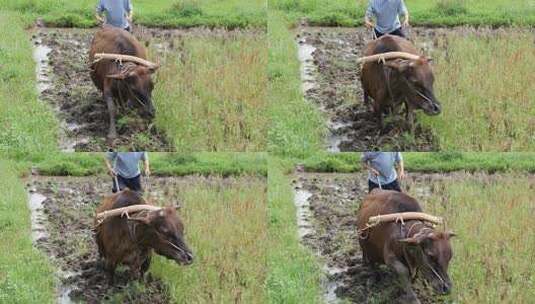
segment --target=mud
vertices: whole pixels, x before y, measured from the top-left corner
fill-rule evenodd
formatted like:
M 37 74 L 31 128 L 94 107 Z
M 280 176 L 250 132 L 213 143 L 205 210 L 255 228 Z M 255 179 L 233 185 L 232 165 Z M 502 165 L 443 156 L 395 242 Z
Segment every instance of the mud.
M 125 303 L 166 303 L 170 301 L 165 285 L 159 279 L 152 276 L 149 270 L 143 282 L 131 280 L 128 268 L 120 267 L 116 273 L 115 284 L 110 285 L 100 261 L 92 229 L 93 223 L 94 211 L 104 196 L 110 194 L 112 181 L 105 177 L 41 177 L 37 176 L 28 181 L 28 189 L 33 199 L 33 211 L 37 210 L 35 232 L 37 248 L 46 253 L 58 270 L 57 275 L 60 282 L 57 293 L 59 303 L 83 302 L 88 303 L 100 303 L 111 299 Z M 201 183 L 212 184 L 216 187 L 223 187 L 232 182 L 232 178 L 223 179 L 207 177 L 187 176 L 183 177 L 152 178 L 144 183 L 145 188 L 149 190 L 147 195 L 157 203 L 164 204 L 183 189 Z M 32 223 L 34 216 L 32 211 Z
M 371 109 L 365 106 L 363 102 L 363 94 L 360 82 L 360 67 L 355 61 L 360 57 L 367 43 L 372 40 L 372 32 L 362 28 L 338 28 L 300 27 L 296 37 L 299 48 L 299 58 L 301 62 L 301 71 L 306 99 L 315 104 L 326 117 L 329 132 L 326 142 L 326 147 L 329 152 L 350 151 L 387 150 L 431 151 L 438 149 L 437 141 L 430 130 L 424 128 L 416 121 L 415 134 L 411 134 L 403 115 L 390 115 L 385 118 L 385 130 L 380 130 Z M 474 28 L 413 28 L 409 34 L 411 39 L 424 54 L 431 55 L 435 50 L 447 50 L 447 34 L 452 33 L 461 35 L 476 32 Z M 494 30 L 486 29 L 482 32 L 492 35 Z M 308 52 L 311 56 L 302 56 Z M 440 91 L 436 96 L 440 100 Z
M 136 110 L 123 107 L 118 110 L 117 123 L 118 139 L 111 145 L 106 142 L 109 123 L 107 107 L 100 93 L 91 81 L 88 58 L 89 48 L 96 29 L 35 28 L 32 38 L 34 45 L 34 58 L 38 66 L 36 71 L 37 85 L 41 100 L 51 105 L 60 121 L 60 133 L 59 146 L 62 151 L 106 151 L 109 147 L 130 150 L 169 151 L 174 149 L 167 141 L 164 132 L 156 128 L 154 123 L 141 118 Z M 184 36 L 205 37 L 221 37 L 232 38 L 238 31 L 211 30 L 202 28 L 184 30 L 135 27 L 134 34 L 149 50 L 149 59 L 156 60 L 158 57 L 163 65 L 168 54 L 182 54 L 183 50 L 180 41 Z M 157 113 L 164 110 L 156 108 Z
M 293 182 L 298 215 L 307 215 L 298 220 L 299 227 L 308 227 L 305 234 L 300 233 L 302 243 L 316 252 L 324 263 L 324 298 L 326 303 L 395 303 L 402 294 L 395 274 L 383 264 L 377 273 L 363 263 L 361 253 L 356 234 L 357 228 L 356 215 L 360 203 L 368 191 L 367 178 L 366 173 L 344 174 L 296 173 L 296 177 Z M 448 174 L 409 174 L 401 185 L 403 189 L 422 203 L 428 200 L 433 196 L 443 197 L 444 181 L 466 179 L 467 177 L 486 180 L 493 177 L 485 174 L 473 175 L 459 172 Z M 444 299 L 434 295 L 425 288 L 421 280 L 416 280 L 415 289 L 422 303 L 444 303 Z

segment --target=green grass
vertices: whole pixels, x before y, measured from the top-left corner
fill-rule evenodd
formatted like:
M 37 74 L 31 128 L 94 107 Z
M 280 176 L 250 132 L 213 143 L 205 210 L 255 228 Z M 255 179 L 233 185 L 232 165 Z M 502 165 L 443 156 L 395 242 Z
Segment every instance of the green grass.
M 168 55 L 158 74 L 158 84 L 154 93 L 158 114 L 155 122 L 159 128 L 165 131 L 168 139 L 177 151 L 265 151 L 267 130 L 269 125 L 269 118 L 266 114 L 267 107 L 266 84 L 267 45 L 264 33 L 258 30 L 255 34 L 248 32 L 233 32 L 223 35 L 213 35 L 186 37 L 174 41 L 175 45 L 181 45 L 182 53 Z
M 488 1 L 484 0 L 406 0 L 405 2 L 411 15 L 411 24 L 423 26 L 484 25 L 498 26 L 505 25 L 535 25 L 535 6 L 531 0 L 519 0 L 515 1 L 497 0 Z M 269 0 L 269 8 L 284 11 L 295 23 L 300 18 L 305 17 L 311 25 L 337 26 L 361 26 L 368 1 L 364 0 L 336 0 L 332 1 L 310 0 Z
M 463 37 L 457 33 L 449 34 L 446 39 L 447 50 L 436 50 L 432 55 L 436 62 L 435 73 L 438 79 L 434 89 L 443 106 L 443 113 L 437 117 L 429 117 L 419 115 L 425 126 L 433 130 L 442 151 L 531 151 L 535 150 L 535 93 L 532 88 L 535 81 L 535 75 L 530 67 L 535 66 L 535 54 L 533 50 L 533 33 L 518 28 L 505 32 L 489 33 L 489 36 L 471 34 Z
M 268 255 L 267 259 L 269 272 L 267 276 L 266 287 L 267 303 L 320 303 L 320 282 L 321 271 L 318 263 L 312 253 L 299 243 L 296 220 L 296 212 L 293 200 L 293 193 L 288 176 L 284 175 L 284 170 L 279 160 L 275 158 L 269 158 L 268 191 L 268 217 L 269 221 L 268 230 L 269 238 Z
M 151 268 L 151 272 L 157 275 L 167 284 L 172 300 L 176 303 L 262 303 L 264 296 L 264 282 L 267 271 L 266 259 L 268 248 L 266 225 L 266 216 L 267 190 L 265 180 L 252 177 L 244 177 L 230 183 L 222 180 L 216 185 L 197 185 L 171 194 L 171 200 L 178 199 L 183 202 L 182 217 L 185 223 L 186 239 L 194 254 L 196 259 L 191 266 L 181 267 L 172 262 L 158 257 Z
M 133 0 L 134 12 L 134 23 L 148 26 L 171 27 L 187 27 L 200 26 L 234 28 L 257 27 L 266 27 L 266 6 L 265 1 L 259 0 L 175 0 L 167 1 Z M 99 1 L 87 0 L 0 0 L 0 8 L 22 12 L 29 21 L 41 17 L 47 26 L 72 27 L 92 27 L 97 25 L 94 15 L 96 5 Z
M 313 151 L 322 149 L 324 135 L 326 131 L 326 126 L 318 110 L 313 105 L 306 102 L 301 89 L 300 64 L 296 56 L 297 50 L 293 35 L 289 29 L 289 24 L 283 15 L 278 12 L 269 12 L 269 27 L 268 38 L 269 42 L 268 85 L 268 99 L 271 105 L 269 112 L 271 123 L 268 133 L 269 143 L 269 150 L 279 155 L 301 157 L 308 155 Z
M 0 200 L 0 253 L 0 303 L 55 303 L 55 284 L 51 266 L 47 261 L 46 257 L 33 247 L 30 232 L 30 212 L 27 207 L 27 193 L 18 177 L 18 173 L 10 162 L 0 159 L 0 186 L 2 193 Z
M 464 170 L 471 172 L 482 171 L 490 173 L 501 172 L 511 172 L 509 171 L 535 173 L 535 153 L 495 153 L 473 152 L 407 152 L 402 153 L 406 170 L 420 172 L 448 172 Z M 361 171 L 360 160 L 360 153 L 339 153 L 335 154 L 319 153 L 303 160 L 296 160 L 286 163 L 286 172 L 290 172 L 294 163 L 302 163 L 306 171 L 313 172 L 338 172 L 345 173 Z
M 450 180 L 445 182 L 442 193 L 427 200 L 425 210 L 430 213 L 440 215 L 447 219 L 447 225 L 459 235 L 452 240 L 454 253 L 449 272 L 454 284 L 451 299 L 456 303 L 530 303 L 535 295 L 535 291 L 532 287 L 535 280 L 535 266 L 532 259 L 535 248 L 535 235 L 529 232 L 535 224 L 533 213 L 533 198 L 535 194 L 532 181 L 528 181 L 525 176 L 508 176 L 475 180 L 468 176 L 459 180 Z
M 8 153 L 13 155 L 42 150 L 53 151 L 57 149 L 57 140 L 58 124 L 51 109 L 46 105 L 38 101 L 37 96 L 35 73 L 35 66 L 32 56 L 32 46 L 28 36 L 24 29 L 26 24 L 21 15 L 16 13 L 7 13 L 3 11 L 0 14 L 0 62 L 0 153 Z
M 228 176 L 251 175 L 267 176 L 267 153 L 214 153 L 204 152 L 202 153 L 149 153 L 150 166 L 153 175 L 160 176 L 182 176 L 191 174 Z M 35 153 L 19 157 L 14 159 L 17 166 L 21 171 L 26 171 L 31 167 L 42 175 L 57 176 L 87 176 L 106 173 L 106 168 L 104 162 L 104 153 Z

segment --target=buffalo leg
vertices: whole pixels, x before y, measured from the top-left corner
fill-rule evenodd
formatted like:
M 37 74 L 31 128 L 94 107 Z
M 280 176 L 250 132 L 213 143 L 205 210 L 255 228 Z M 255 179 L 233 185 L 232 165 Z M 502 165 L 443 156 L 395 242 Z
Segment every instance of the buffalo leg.
M 104 266 L 107 274 L 109 283 L 110 285 L 114 285 L 114 277 L 116 266 L 116 264 L 110 261 L 106 260 L 104 262 Z
M 142 278 L 149 268 L 151 263 L 151 255 L 149 254 L 147 254 L 141 266 L 140 271 L 141 272 L 140 274 Z
M 110 124 L 108 135 L 107 137 L 112 140 L 116 138 L 117 137 L 115 121 L 116 113 L 116 107 L 113 100 L 110 90 L 104 90 L 104 92 L 103 96 L 108 108 Z
M 405 103 L 405 107 L 406 113 L 405 111 L 406 120 L 408 124 L 409 128 L 411 134 L 414 134 L 415 130 L 415 122 L 414 109 L 410 106 L 409 102 L 406 101 Z
M 395 255 L 392 251 L 388 249 L 388 246 L 385 246 L 385 263 L 390 267 L 397 273 L 400 280 L 402 286 L 406 294 L 401 299 L 402 303 L 421 304 L 417 297 L 411 286 L 410 274 L 409 270 Z

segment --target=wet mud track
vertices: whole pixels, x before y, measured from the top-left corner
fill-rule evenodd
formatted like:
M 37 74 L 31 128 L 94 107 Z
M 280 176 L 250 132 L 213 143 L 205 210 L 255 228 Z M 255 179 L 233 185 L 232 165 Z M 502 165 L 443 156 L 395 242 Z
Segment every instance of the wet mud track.
M 417 123 L 415 133 L 411 135 L 403 115 L 389 115 L 385 121 L 385 131 L 380 130 L 371 109 L 365 106 L 363 102 L 363 94 L 360 82 L 360 67 L 355 61 L 360 57 L 367 43 L 372 40 L 371 32 L 361 28 L 336 28 L 302 27 L 297 34 L 297 41 L 299 45 L 304 95 L 309 101 L 318 106 L 327 118 L 327 125 L 329 132 L 326 145 L 328 150 L 332 152 L 345 151 L 360 151 L 378 149 L 411 150 L 428 151 L 437 149 L 437 144 L 432 134 L 431 130 L 427 130 Z M 453 30 L 443 29 L 413 28 L 411 38 L 426 55 L 434 48 L 446 48 L 443 44 L 445 35 Z
M 170 301 L 166 287 L 162 281 L 151 275 L 149 270 L 143 281 L 130 280 L 128 267 L 120 267 L 116 273 L 114 285 L 110 285 L 99 258 L 92 228 L 95 209 L 100 203 L 103 197 L 111 193 L 111 180 L 107 177 L 41 177 L 37 176 L 28 181 L 28 189 L 30 194 L 44 196 L 42 204 L 42 214 L 38 217 L 39 223 L 32 223 L 32 227 L 38 227 L 39 231 L 34 231 L 35 241 L 37 248 L 44 252 L 58 269 L 57 276 L 59 277 L 58 296 L 58 303 L 84 302 L 89 303 L 100 303 L 110 300 L 125 303 L 169 303 Z M 180 193 L 181 189 L 200 183 L 205 183 L 224 186 L 233 179 L 224 179 L 207 177 L 187 176 L 185 177 L 168 177 L 152 178 L 147 186 L 150 190 L 150 198 L 155 201 L 165 203 L 170 196 Z
M 320 259 L 325 265 L 326 282 L 324 284 L 326 302 L 331 303 L 346 301 L 353 303 L 395 303 L 402 293 L 397 280 L 397 276 L 386 266 L 380 266 L 378 273 L 364 264 L 356 233 L 357 229 L 356 215 L 360 203 L 368 191 L 367 173 L 345 174 L 319 173 L 297 173 L 293 183 L 297 200 L 300 193 L 307 193 L 307 210 L 302 213 L 306 216 L 298 220 L 298 226 L 308 226 L 304 233 L 300 233 L 302 242 L 319 255 Z M 424 202 L 433 196 L 443 197 L 444 185 L 444 180 L 458 180 L 468 177 L 463 173 L 453 173 L 449 174 L 410 174 L 402 183 L 402 188 L 421 202 L 425 211 Z M 426 289 L 421 281 L 419 279 L 414 286 L 421 303 L 443 303 L 444 301 L 435 297 Z

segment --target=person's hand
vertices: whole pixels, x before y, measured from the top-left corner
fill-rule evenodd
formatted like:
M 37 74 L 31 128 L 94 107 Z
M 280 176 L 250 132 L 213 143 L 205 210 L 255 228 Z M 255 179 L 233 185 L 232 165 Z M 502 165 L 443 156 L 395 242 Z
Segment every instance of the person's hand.
M 404 171 L 400 171 L 398 175 L 399 179 L 404 179 L 405 177 L 405 172 Z
M 368 20 L 365 20 L 364 26 L 365 24 L 366 28 L 370 29 L 374 28 L 375 24 L 374 26 L 374 23 Z
M 381 176 L 380 172 L 374 168 L 371 168 L 370 166 L 370 170 L 372 173 L 373 174 L 378 177 Z
M 111 169 L 108 170 L 109 175 L 113 177 L 117 176 L 117 172 L 116 174 L 115 170 Z
M 407 19 L 405 19 L 402 24 L 403 29 L 404 28 L 408 28 L 410 25 L 409 20 Z
M 149 167 L 145 167 L 144 174 L 145 172 L 145 176 L 150 176 L 151 172 L 150 173 L 150 168 Z

